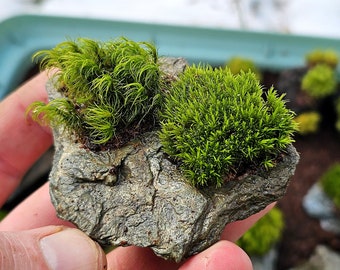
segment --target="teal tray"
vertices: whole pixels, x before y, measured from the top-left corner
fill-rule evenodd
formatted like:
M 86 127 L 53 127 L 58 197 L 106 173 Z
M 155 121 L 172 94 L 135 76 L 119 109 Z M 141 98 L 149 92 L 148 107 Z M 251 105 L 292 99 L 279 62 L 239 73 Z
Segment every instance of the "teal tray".
M 33 66 L 31 57 L 34 52 L 43 49 L 48 49 L 67 39 L 74 39 L 78 37 L 86 37 L 101 40 L 108 40 L 123 36 L 138 41 L 152 41 L 158 47 L 159 55 L 168 56 L 184 57 L 191 63 L 197 63 L 201 62 L 216 65 L 222 64 L 233 56 L 240 56 L 251 59 L 261 68 L 278 70 L 291 67 L 303 65 L 305 53 L 317 48 L 332 49 L 340 54 L 340 40 L 336 39 L 277 34 L 193 27 L 153 24 L 129 22 L 86 19 L 65 17 L 58 17 L 26 15 L 11 18 L 0 23 L 0 100 L 20 83 L 29 69 Z

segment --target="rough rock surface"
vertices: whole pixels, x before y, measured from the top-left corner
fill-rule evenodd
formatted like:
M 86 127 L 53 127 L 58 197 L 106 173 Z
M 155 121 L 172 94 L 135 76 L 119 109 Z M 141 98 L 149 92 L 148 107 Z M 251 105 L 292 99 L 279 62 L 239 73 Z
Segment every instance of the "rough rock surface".
M 164 258 L 174 260 L 178 262 L 189 256 L 201 251 L 218 241 L 221 233 L 226 224 L 243 219 L 261 210 L 284 195 L 290 177 L 294 172 L 299 156 L 293 146 L 289 146 L 286 153 L 278 165 L 270 171 L 256 175 L 245 175 L 227 183 L 222 187 L 217 189 L 213 187 L 198 189 L 191 186 L 183 176 L 177 166 L 164 156 L 156 131 L 148 133 L 116 150 L 112 151 L 93 152 L 84 148 L 65 130 L 55 129 L 54 134 L 56 151 L 50 178 L 50 190 L 52 201 L 60 218 L 71 221 L 83 231 L 103 245 L 134 245 L 152 248 L 155 253 Z M 171 71 L 171 66 L 177 65 L 174 69 L 179 70 L 185 68 L 175 59 L 170 59 L 174 64 L 167 64 L 167 72 L 173 76 L 177 76 L 177 71 Z M 54 92 L 52 82 L 47 85 L 50 96 Z
M 340 261 L 340 254 L 322 245 L 318 245 L 316 248 L 314 253 L 308 261 L 301 265 L 293 268 L 290 270 L 309 270 L 313 269 L 320 270 L 332 270 L 339 269 Z

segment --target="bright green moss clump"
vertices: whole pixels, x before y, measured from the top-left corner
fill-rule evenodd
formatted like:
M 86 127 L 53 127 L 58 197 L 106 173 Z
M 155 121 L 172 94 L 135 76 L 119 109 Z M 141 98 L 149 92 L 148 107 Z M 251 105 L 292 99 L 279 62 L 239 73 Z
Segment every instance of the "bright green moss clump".
M 52 49 L 39 52 L 34 56 L 42 59 L 41 65 L 43 69 L 57 69 L 57 88 L 66 97 L 53 100 L 46 104 L 39 102 L 32 104 L 30 108 L 33 119 L 44 122 L 54 126 L 63 125 L 75 131 L 81 137 L 86 137 L 92 144 L 104 144 L 117 135 L 117 130 L 123 130 L 132 125 L 137 125 L 146 118 L 155 118 L 157 107 L 161 101 L 160 88 L 160 70 L 157 62 L 158 58 L 156 49 L 152 44 L 144 42 L 139 43 L 126 39 L 120 39 L 103 43 L 81 38 L 76 41 L 63 42 Z
M 336 85 L 337 85 L 335 73 L 332 68 L 325 64 L 319 64 L 309 70 L 305 75 L 302 80 L 301 88 L 312 97 L 318 99 L 324 98 L 332 94 L 336 91 Z
M 211 66 L 201 67 L 192 66 L 187 68 L 177 81 L 172 84 L 170 93 L 165 98 L 165 108 L 162 115 L 160 138 L 164 147 L 164 151 L 179 162 L 183 170 L 192 183 L 197 186 L 212 185 L 220 186 L 228 179 L 228 175 L 234 175 L 249 166 L 261 166 L 267 169 L 275 165 L 277 156 L 293 141 L 292 134 L 296 128 L 296 124 L 293 120 L 294 114 L 285 107 L 283 96 L 278 96 L 273 88 L 269 89 L 264 99 L 262 88 L 253 73 L 241 73 L 237 75 L 233 75 L 228 68 L 213 69 Z
M 161 74 L 156 48 L 151 44 L 144 42 L 136 42 L 123 38 L 104 43 L 86 39 L 63 42 L 51 50 L 41 51 L 35 55 L 42 60 L 41 65 L 43 69 L 56 70 L 55 78 L 57 90 L 62 93 L 62 98 L 57 98 L 47 103 L 35 102 L 28 109 L 32 114 L 33 119 L 54 126 L 63 126 L 74 132 L 91 149 L 106 149 L 112 147 L 118 147 L 131 139 L 129 136 L 160 127 L 159 136 L 165 152 L 179 164 L 187 177 L 196 186 L 220 186 L 226 181 L 251 169 L 272 168 L 278 160 L 279 154 L 293 141 L 292 134 L 296 129 L 296 124 L 293 120 L 294 114 L 285 107 L 283 96 L 278 96 L 272 87 L 265 95 L 254 73 L 241 71 L 236 76 L 227 68 L 214 69 L 210 66 L 202 67 L 190 66 L 174 82 L 170 82 Z
M 296 117 L 295 117 L 294 121 L 298 123 L 298 133 L 302 135 L 305 135 L 315 133 L 319 130 L 319 126 L 321 119 L 321 117 L 319 113 L 315 111 L 311 111 L 309 112 L 305 112 L 300 114 Z
M 284 221 L 282 213 L 279 208 L 274 208 L 270 211 L 263 217 L 249 230 L 237 241 L 237 244 L 243 249 L 250 255 L 256 255 L 260 256 L 266 254 L 273 246 L 276 243 L 280 240 L 283 231 L 284 225 Z
M 309 66 L 314 66 L 318 64 L 325 64 L 331 67 L 331 68 L 335 68 L 337 66 L 339 59 L 337 53 L 333 50 L 324 50 L 318 49 L 308 53 L 306 56 L 306 61 Z
M 322 176 L 320 180 L 321 185 L 326 194 L 332 199 L 336 206 L 340 208 L 340 164 L 336 163 L 327 170 Z
M 262 75 L 260 71 L 256 66 L 254 62 L 250 59 L 248 59 L 240 57 L 233 57 L 228 61 L 226 65 L 230 70 L 233 74 L 237 74 L 241 72 L 242 71 L 246 72 L 250 71 L 254 73 L 259 80 L 261 80 L 262 79 Z

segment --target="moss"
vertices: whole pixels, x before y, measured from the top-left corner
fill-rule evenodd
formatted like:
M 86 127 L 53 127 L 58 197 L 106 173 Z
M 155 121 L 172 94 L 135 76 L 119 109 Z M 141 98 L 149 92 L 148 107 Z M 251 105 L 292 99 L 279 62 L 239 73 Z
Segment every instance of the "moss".
M 314 66 L 318 64 L 325 64 L 329 66 L 334 69 L 335 69 L 339 61 L 337 53 L 333 50 L 324 50 L 319 49 L 312 51 L 307 54 L 306 55 L 306 61 L 308 66 Z
M 278 208 L 275 207 L 270 211 L 263 217 L 238 240 L 236 243 L 250 255 L 256 255 L 261 256 L 267 253 L 281 238 L 284 227 L 284 221 L 282 211 Z
M 119 131 L 133 125 L 139 125 L 142 120 L 148 118 L 155 118 L 158 105 L 161 101 L 160 86 L 160 70 L 157 62 L 158 58 L 156 49 L 152 44 L 144 42 L 138 43 L 124 38 L 103 43 L 88 39 L 81 38 L 75 41 L 66 41 L 49 50 L 39 51 L 34 57 L 40 59 L 42 69 L 57 69 L 55 76 L 57 80 L 56 88 L 66 97 L 53 100 L 46 104 L 39 102 L 32 104 L 28 110 L 32 112 L 32 116 L 35 120 L 55 126 L 63 125 L 75 131 L 81 137 L 85 137 L 93 144 L 104 144 L 116 136 Z
M 320 181 L 320 183 L 323 189 L 328 196 L 333 200 L 334 204 L 338 207 L 340 207 L 340 163 L 337 163 L 333 165 L 321 176 Z
M 157 49 L 150 43 L 133 41 L 123 38 L 103 43 L 87 39 L 63 42 L 52 49 L 39 52 L 34 57 L 41 59 L 41 68 L 49 70 L 57 70 L 55 77 L 57 90 L 63 94 L 63 98 L 58 98 L 47 103 L 35 102 L 28 108 L 34 120 L 54 126 L 63 126 L 76 133 L 82 141 L 90 141 L 89 145 L 100 145 L 99 150 L 106 148 L 101 145 L 118 145 L 111 140 L 122 138 L 127 142 L 130 137 L 124 135 L 146 131 L 139 126 L 151 126 L 148 130 L 160 127 L 159 136 L 165 152 L 178 163 L 189 180 L 196 186 L 214 185 L 219 186 L 236 175 L 247 172 L 248 168 L 259 169 L 269 169 L 275 165 L 280 155 L 293 140 L 291 135 L 296 129 L 296 124 L 293 120 L 294 113 L 286 108 L 283 96 L 278 96 L 275 89 L 271 88 L 265 94 L 254 73 L 241 71 L 236 76 L 227 68 L 214 69 L 209 66 L 190 66 L 180 75 L 178 80 L 171 82 L 161 73 L 158 63 Z
M 318 112 L 314 111 L 309 111 L 311 112 L 305 112 L 300 114 L 296 117 L 295 117 L 294 121 L 298 123 L 298 133 L 302 135 L 306 135 L 308 134 L 315 133 L 319 130 L 319 126 L 321 118 L 320 114 Z
M 248 59 L 240 57 L 232 57 L 226 64 L 226 65 L 234 75 L 240 73 L 241 70 L 245 72 L 252 71 L 260 81 L 262 79 L 262 75 L 260 71 L 256 66 L 254 62 L 250 59 Z
M 294 113 L 286 108 L 283 96 L 279 96 L 272 87 L 266 94 L 266 99 L 263 98 L 263 90 L 255 75 L 250 72 L 246 73 L 242 71 L 237 75 L 233 75 L 228 68 L 223 68 L 214 69 L 209 66 L 193 66 L 188 68 L 180 75 L 179 80 L 174 82 L 170 94 L 165 97 L 165 101 L 160 134 L 160 138 L 163 145 L 164 151 L 180 163 L 183 170 L 192 183 L 197 186 L 212 185 L 220 186 L 228 179 L 228 175 L 234 174 L 249 166 L 261 166 L 268 169 L 274 166 L 278 155 L 293 141 L 292 134 L 296 129 L 296 124 L 293 120 Z
M 324 98 L 332 94 L 336 91 L 336 86 L 337 86 L 335 73 L 334 70 L 327 65 L 323 64 L 318 64 L 307 72 L 302 79 L 301 88 L 312 97 L 318 99 Z

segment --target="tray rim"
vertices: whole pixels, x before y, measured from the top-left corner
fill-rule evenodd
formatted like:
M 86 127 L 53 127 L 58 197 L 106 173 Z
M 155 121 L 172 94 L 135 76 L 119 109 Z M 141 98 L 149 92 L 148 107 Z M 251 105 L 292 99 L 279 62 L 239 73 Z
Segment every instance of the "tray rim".
M 0 100 L 13 90 L 23 78 L 28 69 L 33 66 L 31 57 L 34 52 L 43 49 L 48 49 L 67 39 L 75 39 L 79 37 L 86 37 L 101 40 L 106 40 L 124 36 L 139 41 L 152 41 L 157 47 L 160 55 L 165 56 L 184 57 L 191 63 L 208 63 L 214 65 L 219 65 L 224 63 L 233 56 L 240 56 L 252 59 L 261 68 L 279 70 L 303 65 L 305 54 L 314 49 L 334 49 L 340 56 L 340 39 L 332 38 L 276 33 L 248 31 L 231 29 L 162 24 L 156 24 L 116 20 L 104 20 L 88 18 L 36 15 L 17 15 L 0 22 Z

